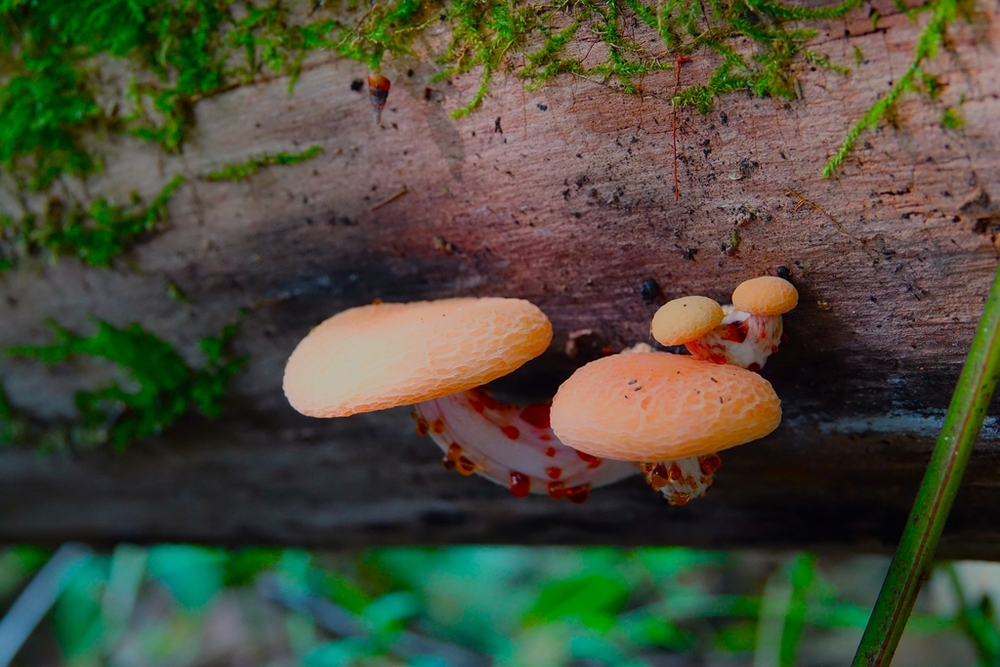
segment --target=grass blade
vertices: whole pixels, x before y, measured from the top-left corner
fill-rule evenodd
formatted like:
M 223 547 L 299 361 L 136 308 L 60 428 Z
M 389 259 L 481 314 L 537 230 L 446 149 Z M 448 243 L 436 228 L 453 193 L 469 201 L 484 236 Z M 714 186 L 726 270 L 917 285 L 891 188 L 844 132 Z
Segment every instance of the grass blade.
M 1000 373 L 1000 267 L 983 310 L 984 311 L 944 421 L 943 427 L 899 544 L 853 662 L 853 667 L 875 667 L 889 664 L 902 634 L 921 585 L 930 574 L 935 550 L 962 479 L 966 465 L 977 439 Z

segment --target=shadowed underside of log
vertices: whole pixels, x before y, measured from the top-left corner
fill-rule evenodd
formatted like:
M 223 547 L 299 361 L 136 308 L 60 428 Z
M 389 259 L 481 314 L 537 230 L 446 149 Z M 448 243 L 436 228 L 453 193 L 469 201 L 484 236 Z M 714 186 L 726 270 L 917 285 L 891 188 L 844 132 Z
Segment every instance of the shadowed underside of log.
M 152 194 L 175 172 L 192 178 L 171 201 L 171 228 L 137 249 L 127 267 L 101 272 L 66 262 L 20 269 L 0 280 L 0 344 L 45 341 L 44 318 L 85 330 L 89 314 L 121 325 L 136 320 L 184 349 L 249 307 L 237 345 L 254 358 L 236 383 L 226 419 L 211 423 L 191 419 L 169 435 L 121 454 L 93 452 L 45 457 L 19 449 L 0 453 L 0 540 L 193 540 L 234 544 L 270 542 L 325 546 L 467 542 L 657 544 L 889 549 L 899 535 L 967 349 L 998 260 L 992 237 L 1000 222 L 1000 13 L 990 4 L 991 16 L 953 28 L 951 50 L 929 65 L 946 86 L 939 101 L 906 95 L 889 123 L 865 135 L 837 178 L 822 181 L 819 171 L 846 131 L 909 65 L 919 27 L 900 15 L 886 16 L 875 30 L 864 15 L 828 24 L 813 47 L 838 63 L 852 64 L 857 46 L 865 60 L 851 75 L 802 70 L 802 101 L 726 96 L 707 116 L 682 110 L 676 134 L 679 198 L 674 195 L 673 72 L 645 78 L 636 97 L 595 82 L 566 78 L 534 92 L 501 77 L 479 111 L 457 122 L 446 115 L 470 96 L 474 78 L 431 84 L 428 63 L 398 61 L 382 125 L 373 125 L 366 95 L 351 91 L 350 82 L 366 73 L 354 63 L 321 58 L 307 67 L 291 97 L 282 79 L 247 86 L 198 104 L 196 135 L 180 156 L 164 156 L 141 144 L 121 143 L 96 187 L 120 198 L 133 189 Z M 464 295 L 515 295 L 535 301 L 553 320 L 556 337 L 549 352 L 504 382 L 504 392 L 527 399 L 550 393 L 580 361 L 563 353 L 570 332 L 591 328 L 598 343 L 616 350 L 646 339 L 654 308 L 639 297 L 641 282 L 656 279 L 666 299 L 697 293 L 725 302 L 739 281 L 787 267 L 801 294 L 800 307 L 785 318 L 789 341 L 763 371 L 783 399 L 784 423 L 772 436 L 727 454 L 710 496 L 683 508 L 671 508 L 636 478 L 596 492 L 582 507 L 543 498 L 517 499 L 487 481 L 447 473 L 433 444 L 416 436 L 406 409 L 328 422 L 299 417 L 284 403 L 279 381 L 286 356 L 309 328 L 337 311 L 377 299 L 396 301 Z M 942 555 L 1000 558 L 1000 433 L 990 417 L 942 543 Z M 85 366 L 46 372 L 29 363 L 7 359 L 0 369 L 13 400 L 46 416 L 67 413 L 79 378 L 100 377 L 107 369 Z M 239 183 L 208 183 L 197 176 L 250 156 L 319 144 L 323 155 L 300 165 L 264 170 Z M 680 71 L 684 80 L 702 81 L 717 64 L 704 53 Z M 966 123 L 959 131 L 940 127 L 945 107 L 954 105 Z M 188 306 L 167 298 L 168 278 L 193 300 Z

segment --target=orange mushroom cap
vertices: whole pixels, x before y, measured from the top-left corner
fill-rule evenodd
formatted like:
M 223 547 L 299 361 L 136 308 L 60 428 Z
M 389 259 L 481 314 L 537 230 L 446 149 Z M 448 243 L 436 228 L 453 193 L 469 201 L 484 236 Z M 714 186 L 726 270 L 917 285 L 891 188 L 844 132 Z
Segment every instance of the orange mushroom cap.
M 610 356 L 590 363 L 577 370 L 559 389 L 552 403 L 550 415 L 552 429 L 563 443 L 594 456 L 625 461 L 661 461 L 708 454 L 760 438 L 773 431 L 781 421 L 780 402 L 771 385 L 757 374 L 735 366 L 719 365 L 685 356 L 653 352 Z
M 781 315 L 795 308 L 798 301 L 798 293 L 795 287 L 788 281 L 774 276 L 763 276 L 742 282 L 731 295 L 734 309 L 755 315 L 766 316 Z
M 381 303 L 350 309 L 331 317 L 313 329 L 294 350 L 286 366 L 283 383 L 285 394 L 293 408 L 304 414 L 317 417 L 338 417 L 426 401 L 479 386 L 509 373 L 544 351 L 552 340 L 552 326 L 543 312 L 526 300 L 500 298 L 459 298 L 403 304 Z
M 651 334 L 660 344 L 667 346 L 681 345 L 699 338 L 718 326 L 724 318 L 724 311 L 718 303 L 710 298 L 699 296 L 687 296 L 670 301 L 659 308 L 652 319 Z

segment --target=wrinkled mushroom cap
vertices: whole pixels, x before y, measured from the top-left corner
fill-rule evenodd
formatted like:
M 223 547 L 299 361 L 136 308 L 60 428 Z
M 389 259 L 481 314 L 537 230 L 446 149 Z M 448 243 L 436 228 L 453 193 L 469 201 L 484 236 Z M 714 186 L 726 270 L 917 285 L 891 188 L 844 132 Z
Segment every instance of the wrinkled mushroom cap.
M 773 276 L 763 276 L 742 282 L 734 291 L 732 297 L 733 306 L 737 310 L 760 316 L 770 316 L 783 314 L 795 308 L 798 301 L 798 294 L 796 289 L 789 281 Z
M 700 296 L 688 296 L 673 300 L 663 305 L 654 315 L 651 325 L 651 336 L 664 346 L 680 345 L 698 339 L 719 325 L 724 317 L 723 309 L 717 302 L 709 298 Z
M 661 461 L 704 455 L 761 438 L 775 429 L 781 421 L 780 402 L 771 385 L 757 374 L 734 366 L 716 364 L 679 355 L 653 352 L 610 356 L 590 363 L 577 370 L 559 389 L 551 404 L 551 428 L 563 443 L 593 456 L 626 461 Z
M 544 313 L 531 303 L 520 299 L 493 298 L 460 298 L 404 304 L 382 303 L 350 309 L 333 316 L 313 329 L 293 352 L 284 371 L 284 391 L 292 407 L 306 415 L 318 417 L 340 417 L 424 401 L 471 389 L 507 374 L 543 352 L 552 340 L 552 327 Z

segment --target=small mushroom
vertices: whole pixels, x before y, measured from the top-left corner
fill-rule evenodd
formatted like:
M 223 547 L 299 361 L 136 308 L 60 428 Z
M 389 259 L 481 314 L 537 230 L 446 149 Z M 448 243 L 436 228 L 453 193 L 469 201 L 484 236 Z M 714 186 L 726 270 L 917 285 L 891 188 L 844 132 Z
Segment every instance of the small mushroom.
M 757 374 L 734 366 L 722 366 L 685 356 L 656 352 L 609 356 L 581 367 L 561 386 L 552 401 L 551 422 L 553 430 L 563 443 L 590 455 L 608 459 L 639 462 L 648 482 L 673 504 L 685 504 L 690 498 L 703 495 L 720 463 L 716 452 L 761 438 L 774 430 L 781 421 L 780 402 L 771 385 Z
M 325 321 L 311 331 L 291 355 L 285 370 L 284 391 L 291 405 L 301 413 L 316 417 L 339 417 L 415 403 L 418 433 L 431 436 L 445 453 L 444 464 L 464 474 L 477 473 L 505 486 L 518 496 L 532 492 L 583 503 L 591 487 L 608 484 L 638 471 L 636 467 L 613 462 L 603 466 L 601 460 L 578 454 L 558 441 L 549 427 L 547 405 L 521 409 L 495 401 L 481 385 L 505 375 L 546 350 L 553 336 L 549 320 L 534 304 L 518 299 L 488 298 L 459 298 L 406 304 L 380 303 L 347 310 Z
M 661 344 L 669 347 L 683 344 L 695 340 L 709 332 L 720 324 L 724 317 L 723 309 L 717 302 L 709 298 L 700 296 L 689 296 L 671 300 L 656 311 L 651 324 L 651 335 Z
M 734 291 L 732 295 L 733 307 L 737 310 L 760 316 L 768 316 L 781 315 L 794 309 L 798 302 L 798 294 L 796 289 L 789 281 L 773 276 L 763 276 L 742 282 Z
M 771 354 L 776 353 L 784 337 L 782 315 L 795 307 L 798 300 L 797 289 L 789 282 L 778 277 L 764 276 L 743 282 L 732 294 L 733 304 L 722 306 L 724 317 L 716 327 L 692 341 L 685 341 L 685 346 L 693 356 L 720 364 L 732 364 L 758 372 Z
M 412 404 L 471 389 L 508 374 L 548 348 L 552 338 L 552 325 L 541 310 L 525 300 L 496 298 L 457 298 L 409 303 L 379 303 L 346 310 L 317 325 L 298 345 L 287 362 L 283 381 L 285 394 L 293 408 L 305 415 L 317 417 L 339 417 Z

